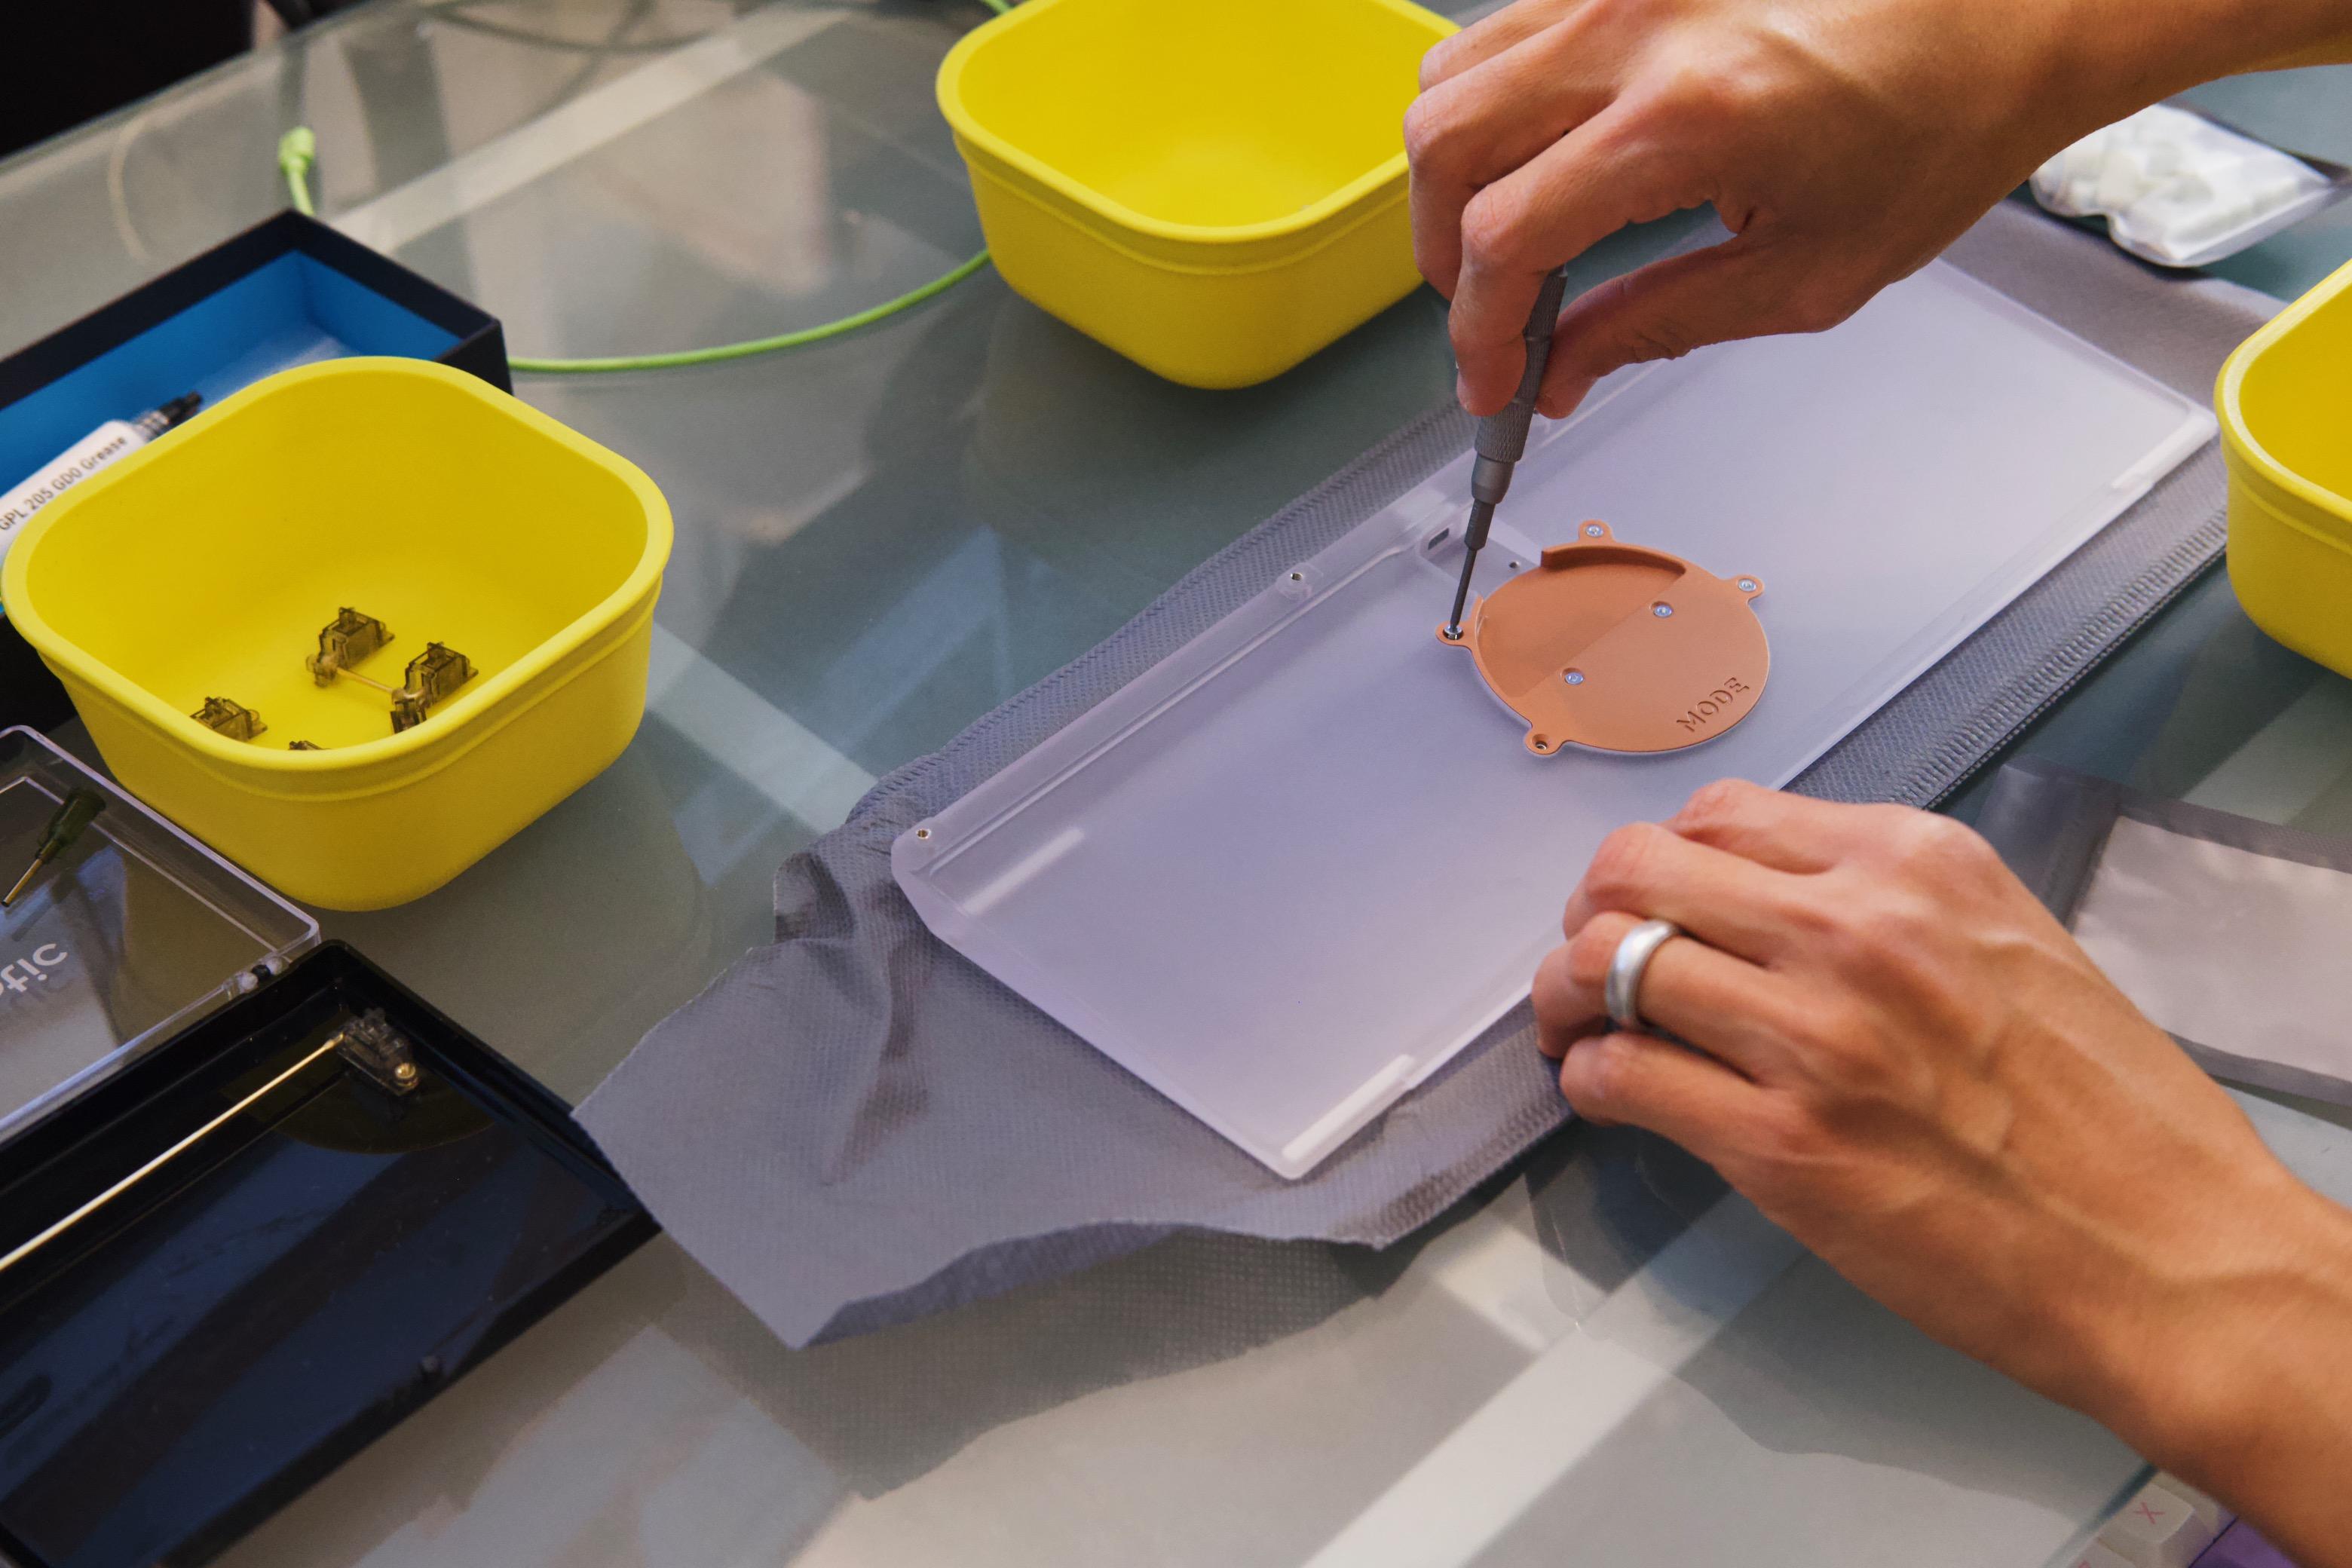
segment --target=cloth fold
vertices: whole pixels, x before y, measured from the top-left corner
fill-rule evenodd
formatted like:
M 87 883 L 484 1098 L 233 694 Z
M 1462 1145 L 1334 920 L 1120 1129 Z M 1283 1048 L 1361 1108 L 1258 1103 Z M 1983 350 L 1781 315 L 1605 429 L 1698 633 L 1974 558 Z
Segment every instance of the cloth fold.
M 1465 449 L 1472 424 L 1451 406 L 1432 411 L 1218 553 L 1106 642 L 877 785 L 843 825 L 782 868 L 776 882 L 777 935 L 654 1031 L 579 1109 L 578 1117 L 672 1235 L 790 1345 L 860 1332 L 1093 1264 L 1183 1228 L 1387 1246 L 1426 1223 L 1567 1119 L 1524 1005 L 1306 1179 L 1284 1182 L 930 936 L 896 888 L 890 843 L 1257 593 L 1276 570 L 1318 551 Z M 1938 800 L 2220 554 L 2223 483 L 2218 451 L 2209 447 L 1814 765 L 1794 787 L 1831 799 Z M 2201 399 L 2228 351 L 2278 308 L 2274 300 L 2223 283 L 2159 277 L 2096 239 L 2011 202 L 1977 225 L 1949 253 L 1958 265 L 2157 378 Z

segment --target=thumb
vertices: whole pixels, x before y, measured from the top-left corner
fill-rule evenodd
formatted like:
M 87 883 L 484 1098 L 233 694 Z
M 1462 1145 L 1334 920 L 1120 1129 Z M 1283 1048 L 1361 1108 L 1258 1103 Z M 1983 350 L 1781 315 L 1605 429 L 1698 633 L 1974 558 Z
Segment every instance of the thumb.
M 1560 318 L 1538 401 L 1539 412 L 1557 419 L 1573 410 L 1600 378 L 1627 365 L 1678 357 L 1706 344 L 1773 333 L 1823 331 L 1843 320 L 1861 301 L 1845 302 L 1822 286 L 1831 269 L 1816 249 L 1768 243 L 1748 233 L 1707 248 L 1654 262 L 1591 289 L 1574 301 Z

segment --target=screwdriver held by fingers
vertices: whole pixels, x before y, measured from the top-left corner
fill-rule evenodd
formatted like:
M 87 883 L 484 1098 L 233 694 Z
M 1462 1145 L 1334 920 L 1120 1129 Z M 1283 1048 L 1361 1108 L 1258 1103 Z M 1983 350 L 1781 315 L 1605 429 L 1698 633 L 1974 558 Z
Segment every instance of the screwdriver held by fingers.
M 1522 457 L 1547 366 L 1566 285 L 1565 268 L 1546 274 L 1524 330 L 1525 364 L 1517 392 L 1506 407 L 1478 422 L 1471 483 L 1473 500 L 1465 534 L 1465 560 L 1444 636 L 1458 641 L 1475 562 L 1487 539 L 1495 510 L 1511 484 L 1517 462 Z

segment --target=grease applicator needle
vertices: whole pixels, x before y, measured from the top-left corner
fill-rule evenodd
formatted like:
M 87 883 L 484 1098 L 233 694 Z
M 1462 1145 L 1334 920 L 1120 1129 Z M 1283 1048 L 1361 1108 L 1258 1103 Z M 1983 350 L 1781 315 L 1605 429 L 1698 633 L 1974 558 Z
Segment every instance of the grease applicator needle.
M 69 792 L 47 825 L 33 860 L 4 897 L 0 897 L 0 908 L 12 907 L 47 864 L 75 841 L 103 807 L 103 798 L 92 791 L 79 789 Z
M 1444 632 L 1449 640 L 1458 640 L 1476 559 L 1486 542 L 1496 507 L 1509 489 L 1517 463 L 1524 453 L 1565 289 L 1565 268 L 1546 275 L 1524 330 L 1525 364 L 1519 387 L 1508 405 L 1479 421 L 1471 485 L 1473 500 L 1465 533 L 1465 559 Z

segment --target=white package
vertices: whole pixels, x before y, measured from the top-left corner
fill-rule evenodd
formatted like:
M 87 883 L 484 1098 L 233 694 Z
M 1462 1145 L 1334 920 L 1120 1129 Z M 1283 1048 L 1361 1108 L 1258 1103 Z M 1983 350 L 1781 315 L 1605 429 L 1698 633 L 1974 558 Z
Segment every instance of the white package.
M 2348 186 L 2333 165 L 2323 168 L 2186 110 L 2159 103 L 2089 134 L 2040 167 L 2030 185 L 2039 205 L 2063 216 L 2104 216 L 2113 241 L 2134 255 L 2167 267 L 2196 268 L 2234 254 L 2301 221 L 2345 195 Z
M 2352 1037 L 2344 1022 L 2352 1006 L 2352 968 L 2343 958 L 2352 937 L 2352 842 L 2148 794 L 2031 756 L 2004 766 L 1979 811 L 1976 825 L 2029 889 L 2071 930 L 2089 957 L 2152 1022 L 2172 1035 L 2203 1068 L 2223 1081 L 2352 1106 Z
M 1283 1176 L 1302 1175 L 1523 999 L 1591 851 L 1612 827 L 1669 812 L 1698 785 L 1727 774 L 1782 784 L 2210 438 L 2205 410 L 1938 262 L 1824 334 L 1727 343 L 1611 377 L 1570 422 L 1539 427 L 1478 567 L 1483 592 L 1594 517 L 1624 540 L 1766 583 L 1756 607 L 1771 640 L 1771 679 L 1751 716 L 1716 742 L 1667 755 L 1531 754 L 1468 660 L 1435 640 L 1458 568 L 1470 456 L 1449 465 L 893 846 L 895 877 L 933 933 Z
M 2352 929 L 2352 873 L 2188 836 L 2126 818 L 2115 824 L 2074 914 L 2073 931 L 2090 957 L 2149 1018 L 2169 1033 L 2234 1058 L 2277 1064 L 2316 1078 L 2352 1085 L 2352 966 L 2344 956 Z

